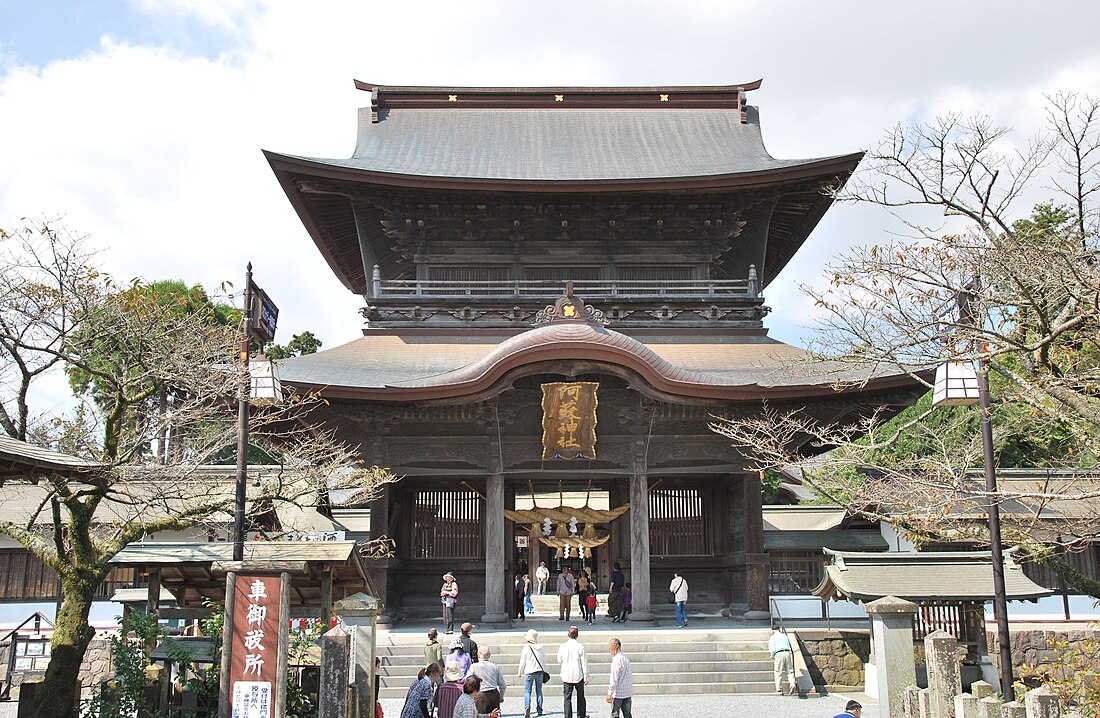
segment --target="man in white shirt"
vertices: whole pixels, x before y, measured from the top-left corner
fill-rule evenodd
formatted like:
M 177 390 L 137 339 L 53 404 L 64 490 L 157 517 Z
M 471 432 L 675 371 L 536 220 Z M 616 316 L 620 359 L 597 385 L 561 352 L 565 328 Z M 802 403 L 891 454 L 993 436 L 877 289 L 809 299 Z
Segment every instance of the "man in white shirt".
M 559 647 L 557 656 L 560 666 L 560 677 L 563 684 L 564 694 L 564 718 L 573 718 L 572 696 L 575 691 L 577 695 L 577 718 L 587 718 L 587 709 L 584 691 L 589 679 L 587 656 L 584 647 L 578 642 L 579 631 L 576 626 L 571 626 L 568 630 L 568 640 Z
M 787 675 L 790 687 L 790 694 L 794 694 L 796 690 L 796 683 L 793 664 L 793 651 L 789 638 L 782 632 L 778 626 L 773 626 L 773 633 L 769 640 L 769 651 L 773 659 L 774 680 L 777 694 L 782 694 L 781 684 L 783 675 Z
M 633 691 L 632 682 L 632 673 L 630 661 L 621 650 L 621 641 L 613 637 L 609 642 L 608 649 L 612 658 L 607 700 L 612 705 L 611 718 L 619 718 L 621 712 L 622 718 L 632 718 L 631 708 Z
M 537 595 L 544 595 L 546 592 L 547 583 L 550 576 L 550 572 L 546 566 L 545 562 L 540 562 L 539 566 L 536 570 L 535 574 L 537 585 Z
M 670 584 L 669 592 L 674 595 L 676 622 L 678 628 L 686 627 L 688 621 L 686 609 L 686 605 L 688 598 L 688 585 L 685 578 L 677 572 L 674 572 L 674 577 Z

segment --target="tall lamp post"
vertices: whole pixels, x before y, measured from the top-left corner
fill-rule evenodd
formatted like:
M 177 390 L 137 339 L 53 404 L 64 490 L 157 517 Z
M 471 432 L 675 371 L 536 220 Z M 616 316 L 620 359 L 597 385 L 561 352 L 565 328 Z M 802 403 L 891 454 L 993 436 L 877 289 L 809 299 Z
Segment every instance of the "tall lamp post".
M 243 328 L 240 347 L 242 370 L 238 401 L 237 457 L 233 538 L 233 561 L 243 561 L 244 531 L 247 483 L 250 401 L 281 401 L 281 387 L 274 364 L 261 355 L 254 361 L 250 361 L 250 343 L 254 338 L 261 347 L 273 339 L 277 322 L 278 309 L 262 290 L 252 282 L 252 264 L 247 263 L 243 296 Z
M 1013 676 L 1001 531 L 999 503 L 996 497 L 997 485 L 991 418 L 991 409 L 987 366 L 980 357 L 976 360 L 977 372 L 970 362 L 948 362 L 939 366 L 936 370 L 932 406 L 961 406 L 979 404 L 983 450 L 983 461 L 986 492 L 986 506 L 990 539 L 994 594 L 993 599 L 994 615 L 997 628 L 1001 690 L 1007 701 L 1014 701 Z M 959 295 L 953 300 L 957 307 L 959 325 L 973 326 L 970 291 Z M 977 287 L 977 279 L 971 285 Z

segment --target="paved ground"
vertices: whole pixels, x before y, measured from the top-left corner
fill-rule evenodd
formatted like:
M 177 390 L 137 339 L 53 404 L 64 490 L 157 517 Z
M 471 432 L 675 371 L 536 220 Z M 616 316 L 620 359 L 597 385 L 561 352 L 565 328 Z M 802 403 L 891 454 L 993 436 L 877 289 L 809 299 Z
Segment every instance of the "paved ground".
M 864 704 L 865 708 L 862 714 L 864 718 L 879 718 L 878 706 L 862 695 L 847 695 L 833 694 L 828 696 L 800 699 L 792 697 L 766 695 L 648 696 L 636 698 L 633 704 L 633 715 L 639 718 L 708 718 L 712 717 L 735 718 L 748 717 L 771 718 L 829 718 L 843 711 L 847 700 L 854 698 Z M 611 707 L 604 702 L 603 691 L 607 687 L 591 686 L 588 692 L 588 712 L 595 718 L 608 718 Z M 545 716 L 563 716 L 562 692 L 560 686 L 548 687 L 544 695 Z M 518 696 L 513 696 L 511 687 L 504 703 L 502 716 L 523 716 L 522 686 Z M 403 700 L 383 700 L 382 705 L 387 718 L 399 718 Z
M 879 718 L 878 707 L 863 695 L 833 695 L 803 699 L 781 696 L 760 695 L 664 696 L 648 696 L 636 698 L 632 713 L 640 718 L 675 718 L 692 716 L 698 718 L 717 716 L 736 718 L 743 716 L 794 718 L 828 718 L 842 712 L 848 699 L 854 697 L 865 705 L 863 718 Z M 604 701 L 602 692 L 605 687 L 591 686 L 588 692 L 588 711 L 595 718 L 606 718 L 610 713 L 610 708 Z M 563 716 L 561 689 L 557 687 L 548 687 L 544 695 L 545 716 Z M 503 715 L 514 717 L 523 715 L 523 697 L 521 688 L 518 696 L 509 695 L 505 698 Z M 382 704 L 387 718 L 399 718 L 403 704 L 402 700 L 383 700 Z M 0 701 L 0 718 L 17 718 L 17 703 Z

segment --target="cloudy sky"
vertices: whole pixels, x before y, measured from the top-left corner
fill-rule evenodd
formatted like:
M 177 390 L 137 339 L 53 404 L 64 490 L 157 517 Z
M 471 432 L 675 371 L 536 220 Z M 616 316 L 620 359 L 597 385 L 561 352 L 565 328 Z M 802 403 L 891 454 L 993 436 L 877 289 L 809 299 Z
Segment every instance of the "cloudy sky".
M 281 305 L 280 339 L 310 328 L 330 347 L 359 336 L 361 300 L 346 291 L 324 264 L 265 162 L 260 149 L 311 156 L 348 157 L 355 140 L 355 111 L 368 97 L 352 87 L 353 78 L 384 84 L 479 85 L 586 85 L 729 84 L 764 78 L 763 88 L 748 97 L 760 109 L 766 144 L 776 158 L 800 158 L 845 153 L 868 147 L 896 122 L 915 122 L 952 111 L 988 113 L 1025 136 L 1043 125 L 1043 94 L 1068 89 L 1100 96 L 1100 3 L 1090 0 L 1049 3 L 1001 1 L 787 2 L 760 0 L 560 0 L 554 3 L 477 0 L 461 2 L 263 2 L 259 0 L 0 0 L 0 227 L 26 216 L 59 216 L 104 249 L 103 264 L 116 278 L 178 278 L 214 287 L 229 279 L 239 285 L 246 261 L 255 263 L 257 280 Z M 818 282 L 824 263 L 846 246 L 881 241 L 892 224 L 874 207 L 837 206 L 829 213 L 798 257 L 767 291 L 772 336 L 797 344 L 806 333 L 808 304 L 797 291 L 798 282 Z

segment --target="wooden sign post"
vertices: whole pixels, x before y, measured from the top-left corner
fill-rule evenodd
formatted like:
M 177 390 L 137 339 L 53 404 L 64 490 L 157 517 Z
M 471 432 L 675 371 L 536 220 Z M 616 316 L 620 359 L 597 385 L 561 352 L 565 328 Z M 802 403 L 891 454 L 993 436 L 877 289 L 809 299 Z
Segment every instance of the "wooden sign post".
M 240 573 L 232 571 L 227 573 L 225 622 L 223 632 L 222 676 L 219 705 L 219 718 L 280 718 L 285 714 L 289 627 L 289 602 L 290 574 L 285 572 L 278 574 Z

